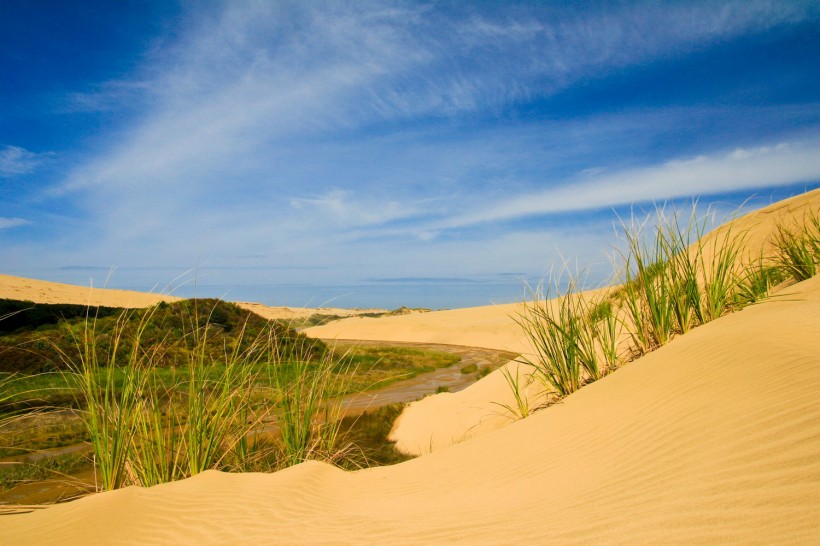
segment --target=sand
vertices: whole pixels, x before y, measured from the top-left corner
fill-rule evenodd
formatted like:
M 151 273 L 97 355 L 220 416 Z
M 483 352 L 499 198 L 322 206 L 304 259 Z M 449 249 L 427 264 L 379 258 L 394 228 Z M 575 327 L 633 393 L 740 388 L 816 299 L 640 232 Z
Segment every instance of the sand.
M 267 319 L 274 320 L 283 320 L 287 321 L 303 319 L 315 315 L 324 315 L 342 317 L 348 317 L 371 313 L 383 313 L 387 310 L 379 309 L 356 309 L 334 308 L 325 307 L 319 308 L 288 307 L 280 306 L 267 306 L 262 304 L 251 302 L 235 302 L 238 306 L 253 312 Z
M 314 461 L 274 474 L 232 475 L 211 471 L 184 481 L 146 489 L 131 487 L 27 514 L 0 517 L 0 538 L 8 544 L 117 544 L 336 543 L 359 544 L 382 543 L 696 543 L 727 544 L 816 543 L 820 533 L 820 365 L 820 277 L 791 287 L 783 296 L 705 325 L 528 419 L 400 465 L 348 473 Z
M 320 462 L 308 462 L 275 474 L 225 474 L 211 470 L 187 480 L 147 489 L 132 487 L 21 515 L 0 516 L 0 544 L 204 544 L 255 543 L 412 544 L 427 543 L 504 544 L 511 543 L 594 544 L 674 543 L 679 544 L 808 544 L 820 542 L 820 276 L 783 289 L 776 297 L 704 325 L 542 411 L 396 466 L 345 472 Z M 418 340 L 517 350 L 527 349 L 509 322 L 514 306 L 489 307 L 377 319 L 350 319 L 315 330 L 324 336 L 369 339 Z M 469 389 L 490 396 L 492 374 Z M 820 191 L 806 198 L 819 210 Z M 754 225 L 767 229 L 762 213 Z
M 331 341 L 335 339 L 357 339 L 414 342 L 426 342 L 481 347 L 520 353 L 531 353 L 530 348 L 522 331 L 513 319 L 524 310 L 522 304 L 507 304 L 378 318 L 351 318 L 304 330 L 307 335 Z M 455 393 L 444 393 L 413 402 L 404 410 L 391 431 L 390 437 L 400 451 L 413 455 L 425 454 L 505 426 L 511 422 L 510 414 L 499 405 L 514 403 L 500 368 L 468 388 Z M 530 388 L 533 400 L 542 389 L 536 384 Z M 503 367 L 515 371 L 519 365 L 512 362 Z
M 140 308 L 147 307 L 163 301 L 170 302 L 181 299 L 167 295 L 115 289 L 95 288 L 32 279 L 0 274 L 0 298 L 28 301 L 39 303 L 53 303 L 130 308 Z
M 0 274 L 0 299 L 11 299 L 29 301 L 36 303 L 56 303 L 127 308 L 145 308 L 163 301 L 168 302 L 178 301 L 182 299 L 171 295 L 116 289 L 96 288 L 32 279 Z M 386 312 L 381 309 L 306 308 L 271 306 L 250 302 L 235 302 L 241 307 L 254 312 L 267 319 L 296 320 L 308 317 L 315 314 L 332 315 L 346 317 L 369 313 Z
M 420 315 L 386 317 L 377 319 L 352 318 L 305 330 L 308 335 L 325 339 L 361 339 L 420 342 L 431 341 L 447 344 L 477 346 L 530 355 L 534 352 L 514 320 L 523 310 L 522 304 L 509 304 L 436 312 Z M 514 405 L 514 399 L 501 370 L 497 370 L 481 381 L 458 393 L 444 393 L 411 403 L 396 422 L 390 436 L 399 450 L 412 455 L 420 455 L 455 444 L 507 425 L 511 422 L 510 413 L 500 405 Z M 779 225 L 791 226 L 802 219 L 807 210 L 820 211 L 820 189 L 776 203 L 745 215 L 707 235 L 703 242 L 706 268 L 710 266 L 709 254 L 714 252 L 714 246 L 726 241 L 727 232 L 730 237 L 742 236 L 743 250 L 741 260 L 747 263 L 772 252 L 771 238 Z M 538 383 L 529 386 L 526 393 L 533 407 L 543 401 L 542 389 Z M 504 367 L 515 375 L 521 365 L 511 362 Z M 595 297 L 596 290 L 585 294 Z M 625 338 L 622 344 L 622 353 L 626 348 Z M 521 371 L 521 378 L 525 372 L 525 366 Z

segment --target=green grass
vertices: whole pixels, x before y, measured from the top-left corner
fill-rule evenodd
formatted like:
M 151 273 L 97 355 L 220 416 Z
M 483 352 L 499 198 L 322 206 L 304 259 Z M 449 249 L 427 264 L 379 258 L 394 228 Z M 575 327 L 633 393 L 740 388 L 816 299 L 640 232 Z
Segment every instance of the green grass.
M 89 317 L 74 341 L 74 350 L 60 352 L 68 369 L 64 378 L 79 396 L 79 406 L 90 439 L 99 489 L 109 490 L 133 484 L 152 485 L 191 476 L 208 469 L 244 468 L 249 456 L 248 435 L 262 417 L 254 413 L 254 396 L 258 370 L 286 362 L 316 362 L 316 357 L 298 359 L 316 354 L 314 341 L 304 338 L 305 347 L 293 343 L 293 336 L 284 344 L 281 326 L 272 322 L 266 331 L 255 328 L 252 335 L 247 330 L 251 320 L 242 325 L 231 325 L 232 337 L 224 337 L 224 320 L 218 304 L 211 307 L 200 301 L 183 308 L 182 334 L 169 335 L 167 339 L 152 337 L 155 314 L 163 310 L 159 305 L 146 312 L 126 311 L 116 318 L 116 323 L 101 336 L 97 320 Z M 277 383 L 279 399 L 268 401 L 268 405 L 282 404 L 287 397 L 283 393 L 294 385 L 292 381 L 287 384 Z M 176 364 L 181 353 L 186 358 L 185 366 L 168 366 L 168 353 L 173 351 Z M 216 336 L 222 344 L 222 354 L 215 352 L 211 336 Z M 297 398 L 315 396 L 310 388 L 297 394 Z M 323 402 L 327 392 L 320 391 L 317 400 Z M 221 320 L 216 328 L 212 320 Z
M 525 311 L 515 318 L 536 351 L 536 355 L 525 355 L 519 360 L 532 368 L 531 377 L 540 380 L 554 396 L 563 397 L 621 365 L 617 342 L 621 329 L 629 336 L 631 358 L 638 357 L 667 343 L 675 336 L 769 297 L 770 291 L 788 277 L 801 281 L 817 274 L 820 263 L 820 213 L 807 209 L 799 226 L 790 228 L 778 226 L 773 238 L 774 254 L 746 264 L 742 256 L 746 235 L 725 226 L 705 240 L 707 220 L 696 218 L 694 205 L 688 218 L 674 211 L 670 213 L 660 208 L 653 217 L 621 224 L 626 245 L 619 255 L 620 286 L 613 288 L 606 297 L 590 300 L 580 296 L 576 279 L 570 278 L 565 291 L 559 291 L 557 281 L 546 294 L 538 293 L 525 306 Z M 515 417 L 529 412 L 529 401 L 522 397 L 522 379 L 506 371 L 505 377 L 517 404 L 501 406 Z
M 749 264 L 743 273 L 738 276 L 737 289 L 731 306 L 738 309 L 762 301 L 767 298 L 774 287 L 786 280 L 788 274 L 782 268 L 772 265 L 766 265 L 766 261 L 762 257 L 755 263 Z
M 532 374 L 526 374 L 522 377 L 520 368 L 516 367 L 514 376 L 509 367 L 502 369 L 502 374 L 513 396 L 514 400 L 514 404 L 506 404 L 498 402 L 493 402 L 500 407 L 515 420 L 525 418 L 529 416 L 533 409 L 530 405 L 530 402 L 526 391 L 529 383 L 532 378 Z
M 202 350 L 206 358 L 213 362 L 221 362 L 226 348 L 246 350 L 265 332 L 274 331 L 280 351 L 298 358 L 311 358 L 326 351 L 324 344 L 296 332 L 284 322 L 266 320 L 233 304 L 213 299 L 193 299 L 168 304 L 163 303 L 147 309 L 121 310 L 113 315 L 108 307 L 101 311 L 87 309 L 82 317 L 75 312 L 53 324 L 42 324 L 36 328 L 19 327 L 11 334 L 0 335 L 0 372 L 33 374 L 66 370 L 67 359 L 73 361 L 81 358 L 76 341 L 86 334 L 88 321 L 94 322 L 94 348 L 101 353 L 109 353 L 115 336 L 119 336 L 117 359 L 126 359 L 132 344 L 138 338 L 142 350 L 156 350 L 154 358 L 157 367 L 186 367 L 191 334 L 204 328 L 208 330 Z M 23 316 L 19 312 L 7 320 Z M 22 305 L 36 305 L 18 301 Z M 43 304 L 36 304 L 38 310 Z
M 806 210 L 800 226 L 789 228 L 782 225 L 778 226 L 773 241 L 775 249 L 774 261 L 784 273 L 799 282 L 815 276 L 820 266 L 820 212 Z
M 381 386 L 461 361 L 459 356 L 443 352 L 399 347 L 361 347 L 317 352 L 315 341 L 305 338 L 306 349 L 290 341 L 284 348 L 280 343 L 281 331 L 276 323 L 267 331 L 255 329 L 249 340 L 242 325 L 232 324 L 230 339 L 222 336 L 223 354 L 215 353 L 210 337 L 225 332 L 197 315 L 213 311 L 202 302 L 187 309 L 191 313 L 180 332 L 168 336 L 169 342 L 146 334 L 154 329 L 155 316 L 152 312 L 124 311 L 113 324 L 88 317 L 81 331 L 72 324 L 73 346 L 66 352 L 57 347 L 68 371 L 29 375 L 0 375 L 5 384 L 0 409 L 17 413 L 53 406 L 74 407 L 81 418 L 48 419 L 44 411 L 35 411 L 29 416 L 30 422 L 0 429 L 0 445 L 9 446 L 8 455 L 87 440 L 91 444 L 99 489 L 108 490 L 134 484 L 149 486 L 187 477 L 210 468 L 233 471 L 278 469 L 311 458 L 341 464 L 361 460 L 359 449 L 350 444 L 350 435 L 341 433 L 341 396 Z M 258 433 L 274 417 L 278 433 Z M 168 365 L 167 353 L 175 351 L 175 365 Z M 179 354 L 187 358 L 185 365 L 178 364 Z
M 82 419 L 73 411 L 60 410 L 56 411 L 40 411 L 21 414 L 0 428 L 0 458 L 17 455 L 22 455 L 44 449 L 73 445 L 90 439 Z
M 279 409 L 276 414 L 278 419 L 281 436 L 282 454 L 286 467 L 310 459 L 319 459 L 332 462 L 344 458 L 348 446 L 342 445 L 339 430 L 342 413 L 342 399 L 337 395 L 349 391 L 348 383 L 356 370 L 350 363 L 341 364 L 327 356 L 314 366 L 305 361 L 289 361 L 287 367 L 273 366 L 272 379 L 278 393 L 276 404 Z
M 543 286 L 533 291 L 530 301 L 521 313 L 514 317 L 535 350 L 535 354 L 519 356 L 519 362 L 532 368 L 532 376 L 539 381 L 549 390 L 560 396 L 565 396 L 577 390 L 584 382 L 597 380 L 617 364 L 612 347 L 614 340 L 615 318 L 612 312 L 605 312 L 605 307 L 598 299 L 579 295 L 576 278 L 569 278 L 565 289 L 561 289 L 561 277 L 549 284 L 545 293 Z M 511 387 L 516 384 L 508 376 L 507 380 Z M 602 322 L 607 326 L 599 327 Z
M 478 370 L 478 366 L 474 363 L 468 365 L 463 367 L 460 369 L 460 373 L 464 374 L 468 374 L 477 372 Z
M 348 458 L 341 466 L 348 469 L 355 469 L 365 467 L 382 466 L 396 464 L 414 458 L 398 451 L 395 447 L 394 442 L 389 441 L 388 436 L 393 427 L 395 421 L 403 411 L 405 404 L 392 404 L 367 411 L 361 415 L 342 418 L 340 432 L 347 444 L 354 445 L 355 449 L 350 452 Z
M 632 341 L 632 350 L 635 355 L 644 354 L 667 343 L 676 335 L 685 333 L 697 326 L 716 319 L 732 310 L 732 306 L 741 300 L 741 280 L 745 274 L 738 258 L 746 235 L 726 228 L 712 237 L 709 249 L 705 248 L 706 221 L 696 217 L 694 205 L 687 218 L 676 211 L 670 213 L 661 208 L 657 210 L 654 218 L 650 217 L 641 222 L 621 223 L 627 249 L 621 253 L 621 270 L 622 289 L 619 293 L 620 303 L 626 311 L 626 321 Z
M 353 346 L 333 352 L 340 365 L 333 371 L 342 371 L 348 365 L 357 367 L 357 374 L 346 384 L 347 392 L 334 393 L 339 395 L 385 387 L 395 382 L 411 378 L 437 369 L 454 365 L 460 361 L 460 356 L 440 351 L 388 346 Z M 39 407 L 77 407 L 77 400 L 80 393 L 71 375 L 63 372 L 52 372 L 32 375 L 18 374 L 4 388 L 5 401 L 0 401 L 0 408 L 23 410 Z M 152 367 L 146 371 L 148 383 L 163 389 L 172 384 L 189 382 L 191 372 L 188 366 Z M 255 388 L 261 390 L 272 387 L 269 362 L 244 363 L 255 378 Z M 121 391 L 127 379 L 128 368 L 110 368 L 102 367 L 96 372 L 101 375 L 110 376 L 115 392 Z M 211 361 L 196 371 L 208 380 L 216 383 L 226 372 L 225 362 Z M 297 372 L 292 369 L 279 371 L 295 377 Z M 288 362 L 280 362 L 276 366 L 287 367 Z M 314 361 L 306 361 L 309 366 L 317 366 Z M 0 380 L 12 374 L 0 374 Z

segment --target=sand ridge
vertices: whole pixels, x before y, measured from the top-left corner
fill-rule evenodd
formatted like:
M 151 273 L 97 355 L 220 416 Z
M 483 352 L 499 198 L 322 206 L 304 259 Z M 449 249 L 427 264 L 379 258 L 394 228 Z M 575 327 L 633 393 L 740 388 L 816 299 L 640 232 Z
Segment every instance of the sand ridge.
M 32 279 L 0 274 L 0 298 L 27 301 L 38 303 L 52 303 L 129 308 L 139 308 L 148 307 L 164 301 L 168 302 L 179 301 L 181 298 L 163 294 L 75 285 Z
M 455 543 L 623 544 L 644 543 L 727 544 L 817 543 L 820 533 L 820 403 L 820 276 L 786 288 L 770 299 L 697 328 L 529 418 L 486 430 L 468 439 L 452 438 L 450 446 L 396 466 L 345 472 L 320 462 L 308 462 L 274 474 L 225 474 L 211 470 L 187 480 L 145 489 L 132 487 L 25 514 L 0 517 L 0 544 L 186 544 L 265 543 L 384 544 Z M 314 336 L 464 344 L 519 351 L 527 349 L 511 318 L 517 304 L 375 319 L 353 318 L 310 330 Z M 463 392 L 486 401 L 499 394 L 491 375 Z M 773 227 L 771 211 L 740 219 L 751 223 L 749 238 Z M 820 190 L 786 203 L 800 201 L 820 211 Z M 458 408 L 443 404 L 432 417 L 443 421 Z M 438 395 L 436 404 L 455 397 Z
M 101 288 L 60 283 L 0 274 L 0 298 L 34 302 L 38 303 L 87 305 L 92 307 L 101 306 L 124 308 L 146 308 L 161 302 L 174 302 L 184 299 L 168 294 L 143 292 L 128 290 Z M 271 320 L 296 320 L 306 318 L 315 314 L 331 315 L 346 317 L 369 313 L 380 313 L 386 311 L 381 309 L 306 308 L 297 307 L 269 306 L 252 302 L 235 302 L 238 306 Z
M 820 384 L 820 277 L 795 285 L 780 297 L 709 323 L 523 421 L 400 465 L 349 473 L 312 461 L 272 475 L 230 475 L 211 471 L 184 481 L 148 489 L 128 488 L 31 513 L 0 518 L 0 535 L 13 544 L 86 544 L 90 542 L 118 544 L 220 544 L 236 542 L 295 543 L 554 543 L 558 544 L 619 543 L 811 543 L 820 535 L 820 406 L 815 400 Z

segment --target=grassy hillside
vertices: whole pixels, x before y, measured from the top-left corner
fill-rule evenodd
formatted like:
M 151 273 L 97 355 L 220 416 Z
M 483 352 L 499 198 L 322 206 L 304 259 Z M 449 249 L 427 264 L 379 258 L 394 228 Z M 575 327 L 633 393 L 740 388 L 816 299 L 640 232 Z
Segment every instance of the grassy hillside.
M 80 305 L 42 304 L 12 300 L 0 300 L 0 372 L 32 374 L 66 370 L 67 361 L 76 361 L 83 336 L 92 329 L 98 351 L 109 351 L 113 331 L 122 328 L 122 341 L 117 351 L 123 356 L 133 349 L 132 341 L 137 328 L 142 328 L 139 347 L 146 351 L 162 350 L 156 363 L 160 366 L 179 366 L 185 364 L 190 348 L 197 343 L 197 336 L 205 337 L 205 348 L 210 360 L 216 361 L 223 357 L 226 349 L 243 351 L 260 335 L 274 333 L 283 356 L 312 357 L 325 351 L 324 344 L 296 332 L 283 323 L 273 323 L 232 303 L 214 299 L 195 299 L 172 303 L 162 303 L 153 308 L 132 310 L 102 307 L 90 309 Z

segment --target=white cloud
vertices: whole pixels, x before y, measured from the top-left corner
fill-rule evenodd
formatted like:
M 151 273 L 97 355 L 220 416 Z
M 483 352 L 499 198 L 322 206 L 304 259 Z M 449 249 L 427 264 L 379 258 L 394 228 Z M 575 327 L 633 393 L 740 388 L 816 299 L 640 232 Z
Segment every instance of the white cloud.
M 6 146 L 0 150 L 0 176 L 9 177 L 26 174 L 30 173 L 36 169 L 49 154 L 38 154 L 17 146 Z
M 572 15 L 550 10 L 513 10 L 496 20 L 469 7 L 456 14 L 426 6 L 404 8 L 365 3 L 358 6 L 229 2 L 216 14 L 192 16 L 178 39 L 161 40 L 131 81 L 105 82 L 98 93 L 77 94 L 70 99 L 77 109 L 109 109 L 116 102 L 141 104 L 147 108 L 134 128 L 123 130 L 111 146 L 70 173 L 62 187 L 72 189 L 91 186 L 178 185 L 195 177 L 197 186 L 208 185 L 206 174 L 232 175 L 238 167 L 259 162 L 259 157 L 298 141 L 374 124 L 423 116 L 449 116 L 482 108 L 497 108 L 513 101 L 551 93 L 593 73 L 596 77 L 618 68 L 709 45 L 744 32 L 755 31 L 806 16 L 809 7 L 766 2 L 741 2 L 648 8 L 644 5 Z
M 390 221 L 413 216 L 418 213 L 417 209 L 405 206 L 396 201 L 380 202 L 373 200 L 364 201 L 354 200 L 354 192 L 336 189 L 316 198 L 294 198 L 290 200 L 291 207 L 306 212 L 310 211 L 315 217 L 328 219 L 347 228 L 382 224 Z
M 635 203 L 658 201 L 700 195 L 712 195 L 743 190 L 749 190 L 820 181 L 820 140 L 751 148 L 738 148 L 729 153 L 706 155 L 669 161 L 660 165 L 644 167 L 590 178 L 585 176 L 581 181 L 566 183 L 544 191 L 520 195 L 477 211 L 457 216 L 438 225 L 442 229 L 468 226 L 488 222 L 508 220 L 534 215 L 603 208 Z
M 0 229 L 8 229 L 17 227 L 31 223 L 23 218 L 10 218 L 0 217 Z

